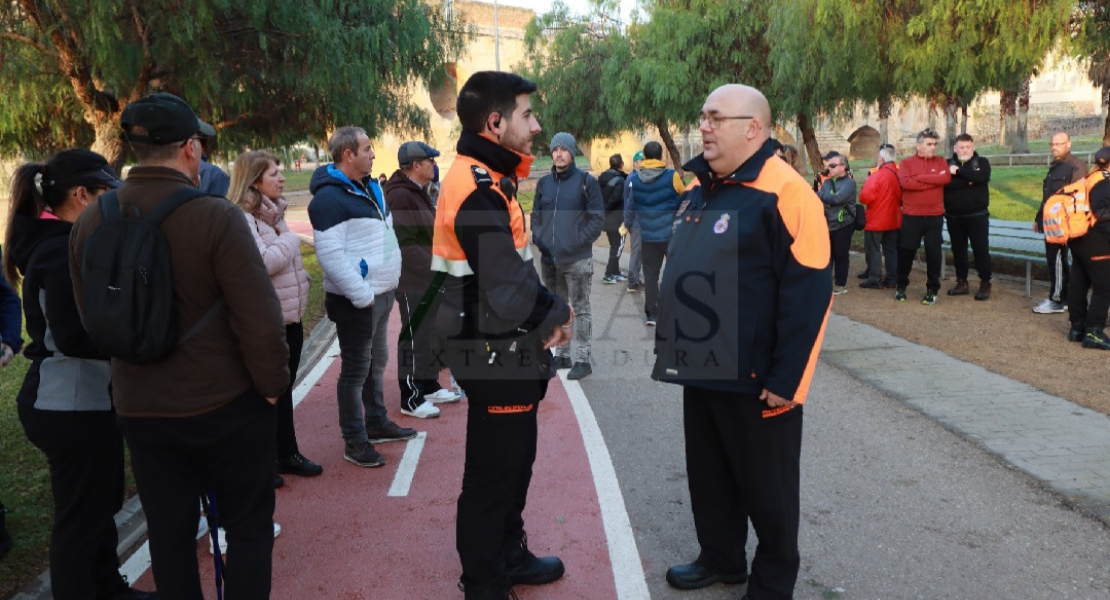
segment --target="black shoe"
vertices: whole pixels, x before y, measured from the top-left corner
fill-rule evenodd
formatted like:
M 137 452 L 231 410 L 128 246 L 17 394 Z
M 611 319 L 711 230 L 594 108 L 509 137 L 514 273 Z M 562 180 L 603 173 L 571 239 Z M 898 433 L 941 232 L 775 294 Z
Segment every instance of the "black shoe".
M 703 566 L 696 562 L 673 566 L 666 572 L 666 581 L 674 588 L 686 590 L 703 588 L 718 582 L 730 584 L 738 584 L 746 582 L 748 578 L 747 573 L 729 574 L 720 573 Z
M 592 373 L 592 368 L 589 362 L 583 361 L 573 363 L 573 367 L 567 377 L 568 380 L 576 380 L 584 378 Z
M 391 421 L 387 421 L 382 427 L 367 427 L 367 434 L 371 443 L 380 443 L 396 441 L 402 441 L 414 438 L 417 434 L 416 429 L 402 427 Z
M 884 285 L 878 281 L 867 280 L 859 283 L 859 287 L 867 289 L 883 289 Z
M 315 477 L 323 473 L 323 467 L 311 461 L 298 452 L 293 455 L 277 461 L 277 472 L 284 474 L 291 474 L 303 477 Z
M 464 592 L 464 596 L 465 600 L 519 600 L 512 588 L 511 582 L 506 578 L 500 577 L 481 585 L 476 585 L 465 581 L 465 578 L 460 578 L 458 582 L 458 589 Z
M 1110 350 L 1110 342 L 1103 330 L 1103 327 L 1087 327 L 1085 336 L 1082 341 L 1082 347 L 1096 349 Z
M 273 485 L 274 489 L 282 488 L 285 484 L 285 481 L 283 477 L 278 474 L 274 474 L 273 479 Z
M 1068 342 L 1082 342 L 1084 338 L 1086 331 L 1085 327 L 1083 323 L 1072 323 L 1068 335 Z
M 363 467 L 379 467 L 385 464 L 385 460 L 383 456 L 375 450 L 371 442 L 367 441 L 358 441 L 354 442 L 348 441 L 346 444 L 344 458 L 350 462 Z
M 568 369 L 572 368 L 572 362 L 568 356 L 555 356 L 553 359 L 553 364 L 556 369 Z
M 860 279 L 868 279 L 869 277 L 869 272 L 865 270 L 865 271 L 862 272 L 857 274 L 857 278 Z
M 157 592 L 149 592 L 137 590 L 129 587 L 125 589 L 105 597 L 101 600 L 157 600 L 158 596 Z
M 541 585 L 553 582 L 561 578 L 565 571 L 562 561 L 557 557 L 537 557 L 527 548 L 527 535 L 525 534 L 519 542 L 505 547 L 504 553 L 505 572 L 511 584 Z

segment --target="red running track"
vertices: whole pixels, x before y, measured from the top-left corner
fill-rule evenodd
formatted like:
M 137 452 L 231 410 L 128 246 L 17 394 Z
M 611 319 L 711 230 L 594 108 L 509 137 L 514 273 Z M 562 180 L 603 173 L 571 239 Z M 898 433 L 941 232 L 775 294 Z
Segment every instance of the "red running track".
M 344 460 L 335 399 L 335 384 L 339 371 L 339 357 L 329 354 L 323 360 L 333 362 L 294 412 L 301 452 L 325 467 L 323 475 L 312 479 L 286 476 L 286 485 L 277 491 L 276 521 L 283 527 L 273 549 L 273 599 L 321 598 L 351 600 L 423 600 L 462 599 L 456 585 L 461 570 L 455 548 L 455 503 L 461 487 L 467 401 L 439 406 L 443 414 L 437 419 L 422 420 L 401 415 L 393 355 L 386 373 L 385 400 L 391 419 L 427 434 L 407 497 L 387 497 L 408 442 L 399 442 L 376 445 L 388 462 L 383 468 L 361 468 Z M 581 598 L 609 600 L 617 597 L 599 503 L 580 429 L 564 388 L 556 377 L 540 407 L 538 451 L 525 519 L 531 549 L 538 555 L 558 554 L 566 565 L 566 576 L 547 586 L 516 586 L 520 600 Z M 197 544 L 205 598 L 216 599 L 207 540 Z M 149 570 L 135 585 L 140 589 L 154 588 Z M 392 341 L 401 324 L 396 310 L 389 321 Z

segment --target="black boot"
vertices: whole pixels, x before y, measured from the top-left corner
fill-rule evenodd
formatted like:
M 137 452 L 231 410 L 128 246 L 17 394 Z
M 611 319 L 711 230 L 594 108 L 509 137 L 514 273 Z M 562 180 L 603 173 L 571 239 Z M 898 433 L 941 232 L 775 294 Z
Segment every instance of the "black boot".
M 510 583 L 507 578 L 501 577 L 496 578 L 484 584 L 478 585 L 466 582 L 464 577 L 459 579 L 458 588 L 463 591 L 465 600 L 519 600 L 513 591 Z
M 1082 323 L 1072 323 L 1068 335 L 1068 342 L 1082 342 L 1086 333 L 1086 326 Z
M 1102 327 L 1087 327 L 1085 336 L 1082 341 L 1082 347 L 1096 349 L 1110 350 L 1110 341 L 1105 334 Z
M 539 585 L 550 583 L 562 577 L 565 571 L 562 561 L 557 557 L 537 557 L 527 548 L 527 536 L 526 532 L 518 542 L 507 545 L 503 551 L 506 573 L 510 581 L 514 584 Z

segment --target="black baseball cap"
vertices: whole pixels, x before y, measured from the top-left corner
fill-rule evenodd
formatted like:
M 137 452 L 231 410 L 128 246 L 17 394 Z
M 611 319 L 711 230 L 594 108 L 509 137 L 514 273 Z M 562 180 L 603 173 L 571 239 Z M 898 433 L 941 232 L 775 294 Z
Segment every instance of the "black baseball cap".
M 1094 161 L 1098 164 L 1106 165 L 1110 163 L 1110 146 L 1100 148 L 1094 155 Z
M 98 153 L 83 149 L 73 149 L 60 152 L 47 161 L 43 174 L 43 187 L 67 189 L 77 186 L 92 188 L 98 187 L 117 188 L 122 184 L 115 172 L 104 157 Z
M 144 97 L 127 105 L 121 115 L 120 122 L 128 140 L 153 145 L 165 145 L 186 140 L 195 135 L 208 138 L 207 131 L 215 132 L 212 127 L 198 118 L 192 109 L 184 100 L 170 93 L 160 92 Z M 147 131 L 146 135 L 133 134 L 130 129 L 137 125 Z
M 434 148 L 422 142 L 416 141 L 409 141 L 402 144 L 398 151 L 398 163 L 401 165 L 409 165 L 419 160 L 438 157 L 441 153 Z

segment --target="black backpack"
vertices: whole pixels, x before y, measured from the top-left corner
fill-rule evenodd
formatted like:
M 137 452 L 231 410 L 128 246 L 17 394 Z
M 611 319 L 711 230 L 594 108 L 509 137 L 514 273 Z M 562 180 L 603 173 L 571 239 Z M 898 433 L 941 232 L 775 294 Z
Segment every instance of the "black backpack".
M 192 328 L 178 340 L 176 333 L 172 271 L 169 244 L 159 225 L 169 214 L 189 200 L 210 195 L 195 188 L 185 188 L 169 196 L 144 215 L 139 216 L 137 207 L 129 204 L 124 207 L 131 215 L 123 215 L 115 190 L 104 193 L 99 200 L 103 222 L 86 241 L 81 269 L 83 281 L 83 324 L 93 342 L 103 354 L 137 364 L 149 364 L 162 359 L 201 330 L 218 313 L 225 299 L 218 300 Z

